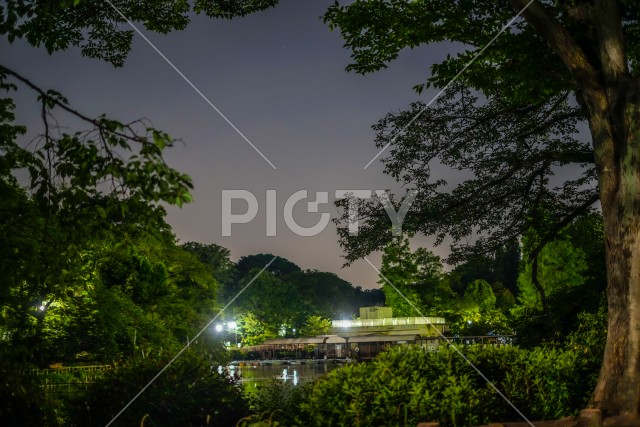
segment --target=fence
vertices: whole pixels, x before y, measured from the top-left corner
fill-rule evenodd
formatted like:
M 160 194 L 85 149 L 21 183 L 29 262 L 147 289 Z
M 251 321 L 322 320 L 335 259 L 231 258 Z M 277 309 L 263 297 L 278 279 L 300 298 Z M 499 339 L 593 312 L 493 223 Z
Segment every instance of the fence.
M 62 393 L 70 394 L 86 388 L 90 384 L 107 371 L 113 368 L 111 365 L 92 365 L 88 366 L 84 366 L 56 367 L 44 369 L 33 369 L 28 372 L 47 393 L 53 393 L 57 394 Z

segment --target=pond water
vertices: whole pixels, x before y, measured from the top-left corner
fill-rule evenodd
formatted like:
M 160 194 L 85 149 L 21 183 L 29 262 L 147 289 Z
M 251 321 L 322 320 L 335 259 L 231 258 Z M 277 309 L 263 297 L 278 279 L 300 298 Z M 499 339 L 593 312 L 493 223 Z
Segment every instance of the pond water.
M 310 382 L 334 369 L 341 367 L 343 364 L 333 363 L 317 363 L 313 364 L 293 364 L 289 365 L 275 364 L 262 364 L 257 366 L 251 365 L 241 366 L 231 365 L 227 368 L 231 376 L 240 379 L 246 393 L 255 392 L 259 387 L 267 384 L 273 380 L 289 382 L 295 386 Z

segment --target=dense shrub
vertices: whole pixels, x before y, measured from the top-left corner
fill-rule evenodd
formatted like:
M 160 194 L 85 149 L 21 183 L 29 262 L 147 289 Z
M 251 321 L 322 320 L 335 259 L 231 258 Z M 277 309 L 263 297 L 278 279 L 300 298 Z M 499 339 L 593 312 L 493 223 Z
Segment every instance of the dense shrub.
M 332 372 L 317 381 L 302 407 L 307 425 L 324 426 L 414 426 L 421 421 L 438 421 L 445 426 L 471 426 L 496 421 L 522 420 L 519 415 L 453 348 L 446 347 L 434 352 L 426 352 L 417 347 L 396 347 L 380 356 L 371 363 L 348 365 Z M 551 419 L 573 414 L 584 404 L 586 391 L 580 388 L 580 378 L 583 374 L 575 352 L 550 349 L 523 350 L 515 347 L 470 346 L 460 348 L 464 355 L 520 410 L 530 419 Z
M 29 368 L 22 365 L 16 365 L 3 362 L 0 365 L 0 426 L 58 426 L 56 413 L 53 409 L 53 404 L 38 385 L 34 378 L 27 374 Z
M 194 353 L 185 353 L 158 377 L 145 391 L 115 422 L 113 426 L 233 426 L 241 418 L 247 414 L 247 408 L 240 387 L 225 375 L 220 375 L 215 367 L 209 361 Z M 131 361 L 107 373 L 99 380 L 92 384 L 84 395 L 75 399 L 72 403 L 68 425 L 81 427 L 104 426 L 164 367 L 168 360 L 146 358 Z
M 605 304 L 602 304 L 596 313 L 583 312 L 577 315 L 577 326 L 575 330 L 569 334 L 564 344 L 566 348 L 577 353 L 580 370 L 585 373 L 582 378 L 583 388 L 587 390 L 593 390 L 596 384 L 603 358 L 607 335 L 607 313 Z
M 290 382 L 285 382 L 273 380 L 267 384 L 259 387 L 255 393 L 251 393 L 248 397 L 249 405 L 252 415 L 246 418 L 239 423 L 239 427 L 244 427 L 249 426 L 254 427 L 304 424 L 304 419 L 301 419 L 301 406 L 306 399 L 313 385 L 312 383 L 301 385 L 294 385 Z
M 582 286 L 558 290 L 548 298 L 549 309 L 546 314 L 540 307 L 532 307 L 520 306 L 512 310 L 510 323 L 515 333 L 515 343 L 519 346 L 525 348 L 533 348 L 543 345 L 564 346 L 571 335 L 575 335 L 575 331 L 585 329 L 584 316 L 594 316 L 597 312 L 605 313 L 604 320 L 606 325 L 606 300 L 603 293 L 597 289 L 601 286 L 589 286 Z

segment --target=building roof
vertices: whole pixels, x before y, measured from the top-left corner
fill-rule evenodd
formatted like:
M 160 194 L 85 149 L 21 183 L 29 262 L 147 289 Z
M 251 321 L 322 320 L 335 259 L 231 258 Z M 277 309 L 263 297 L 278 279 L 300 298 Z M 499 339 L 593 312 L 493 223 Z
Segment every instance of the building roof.
M 397 317 L 395 318 L 360 319 L 354 320 L 336 320 L 332 321 L 332 327 L 336 329 L 372 327 L 412 326 L 437 325 L 446 324 L 445 318 L 439 317 Z
M 419 334 L 413 334 L 409 335 L 371 335 L 355 336 L 349 337 L 349 343 L 358 343 L 381 342 L 390 342 L 409 341 L 413 341 L 418 340 L 421 338 Z
M 323 344 L 328 337 L 301 337 L 299 338 L 286 338 L 268 339 L 262 344 L 266 345 L 270 345 L 293 344 Z

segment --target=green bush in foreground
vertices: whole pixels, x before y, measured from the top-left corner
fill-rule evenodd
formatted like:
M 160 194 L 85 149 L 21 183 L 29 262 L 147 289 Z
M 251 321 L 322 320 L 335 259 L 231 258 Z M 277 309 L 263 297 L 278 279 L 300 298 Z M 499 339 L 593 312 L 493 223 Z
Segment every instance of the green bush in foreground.
M 247 407 L 239 387 L 227 377 L 219 374 L 211 363 L 197 354 L 188 352 L 182 355 L 149 386 L 145 391 L 117 420 L 113 426 L 233 426 L 241 418 L 247 414 Z M 90 386 L 84 395 L 75 399 L 70 406 L 70 418 L 67 425 L 81 427 L 104 426 L 164 367 L 168 360 L 147 358 L 134 360 L 106 373 L 103 377 Z
M 301 407 L 307 426 L 413 426 L 422 421 L 437 421 L 446 426 L 473 426 L 495 421 L 522 420 L 519 414 L 452 348 L 446 347 L 434 352 L 426 352 L 417 347 L 397 347 L 382 354 L 371 363 L 355 364 L 333 371 L 317 381 Z M 576 352 L 551 349 L 524 350 L 509 346 L 470 346 L 458 348 L 510 401 L 530 419 L 551 419 L 573 414 L 586 403 L 590 388 L 583 388 L 584 369 L 593 368 L 580 363 Z
M 248 400 L 250 409 L 253 414 L 238 422 L 238 427 L 262 427 L 266 426 L 273 427 L 278 426 L 295 425 L 299 424 L 304 425 L 305 421 L 300 419 L 301 413 L 301 406 L 306 399 L 313 386 L 313 383 L 302 385 L 294 385 L 290 382 L 283 382 L 274 379 L 267 384 L 259 387 L 258 391 L 249 395 Z

